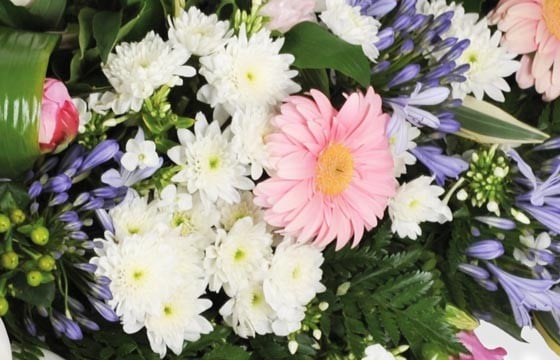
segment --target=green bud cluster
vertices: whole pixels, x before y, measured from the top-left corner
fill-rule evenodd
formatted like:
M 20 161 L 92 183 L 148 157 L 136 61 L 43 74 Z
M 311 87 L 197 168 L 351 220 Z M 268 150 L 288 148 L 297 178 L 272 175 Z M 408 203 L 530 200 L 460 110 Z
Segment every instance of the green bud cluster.
M 259 6 L 253 6 L 251 12 L 242 11 L 238 9 L 235 13 L 234 18 L 234 22 L 233 26 L 236 33 L 238 33 L 242 24 L 246 25 L 245 26 L 246 32 L 248 36 L 256 33 L 263 28 L 265 22 L 265 18 L 258 14 Z
M 509 174 L 509 165 L 504 156 L 497 154 L 497 146 L 491 148 L 486 150 L 474 152 L 471 159 L 470 167 L 465 176 L 467 184 L 466 190 L 469 196 L 472 205 L 478 207 L 487 206 L 489 211 L 493 212 L 497 212 L 497 205 L 507 198 L 507 192 L 508 186 L 511 181 Z

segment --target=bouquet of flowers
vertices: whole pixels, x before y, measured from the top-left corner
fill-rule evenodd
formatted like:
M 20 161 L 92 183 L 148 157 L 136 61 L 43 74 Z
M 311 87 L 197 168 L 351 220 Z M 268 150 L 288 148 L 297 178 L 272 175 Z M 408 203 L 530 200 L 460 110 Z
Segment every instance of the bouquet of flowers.
M 504 349 L 485 349 L 473 332 L 480 318 L 495 324 L 519 339 L 522 326 L 535 326 L 555 350 L 560 337 L 560 167 L 560 45 L 560 2 L 556 0 L 480 0 L 448 3 L 444 0 L 0 0 L 0 358 L 34 360 L 53 353 L 66 359 L 486 359 L 504 359 Z

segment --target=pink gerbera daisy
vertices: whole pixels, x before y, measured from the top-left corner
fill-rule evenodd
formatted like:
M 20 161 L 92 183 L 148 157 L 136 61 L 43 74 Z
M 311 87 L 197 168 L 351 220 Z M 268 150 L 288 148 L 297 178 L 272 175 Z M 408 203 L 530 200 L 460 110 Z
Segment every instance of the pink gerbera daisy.
M 521 62 L 521 67 L 517 74 L 517 81 L 521 88 L 528 88 L 534 85 L 537 92 L 543 94 L 543 100 L 551 101 L 560 96 L 560 0 L 501 0 L 490 16 L 491 22 L 498 25 L 499 30 L 504 32 L 502 43 L 509 50 L 523 55 Z
M 369 230 L 377 225 L 377 219 L 382 217 L 389 199 L 395 194 L 396 183 L 393 173 L 393 161 L 385 128 L 390 117 L 381 110 L 381 98 L 370 87 L 365 95 L 359 92 L 349 95 L 339 112 L 333 108 L 327 97 L 317 90 L 310 90 L 311 97 L 293 96 L 287 98 L 281 108 L 281 114 L 272 119 L 276 130 L 266 138 L 267 146 L 275 172 L 271 178 L 259 184 L 254 190 L 256 204 L 266 209 L 265 218 L 270 224 L 281 228 L 284 234 L 297 237 L 298 241 L 307 241 L 315 238 L 316 245 L 325 246 L 336 238 L 338 250 L 354 236 L 353 246 L 357 245 L 361 239 L 365 229 Z

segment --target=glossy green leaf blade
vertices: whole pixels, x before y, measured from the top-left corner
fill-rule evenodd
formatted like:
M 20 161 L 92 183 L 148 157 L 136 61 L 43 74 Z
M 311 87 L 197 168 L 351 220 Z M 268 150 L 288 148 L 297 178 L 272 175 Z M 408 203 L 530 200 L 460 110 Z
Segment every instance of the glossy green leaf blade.
M 32 166 L 33 162 L 40 153 L 38 140 L 39 120 L 43 86 L 49 57 L 58 40 L 58 35 L 25 32 L 17 31 L 7 28 L 0 27 L 0 72 L 2 76 L 0 87 L 0 177 L 14 177 Z
M 350 44 L 342 40 L 317 24 L 309 22 L 304 22 L 297 25 L 288 32 L 285 36 L 285 42 L 281 52 L 293 54 L 295 58 L 294 66 L 303 69 L 334 69 L 350 77 L 366 88 L 370 82 L 370 65 L 360 46 Z
M 517 144 L 540 143 L 550 137 L 547 134 L 518 120 L 501 109 L 489 103 L 467 96 L 464 101 L 462 106 L 455 109 L 456 119 L 460 122 L 462 127 L 458 135 L 480 143 L 499 144 Z
M 63 15 L 66 8 L 66 0 L 36 0 L 29 7 L 16 6 L 9 0 L 0 0 L 0 25 L 8 26 L 20 29 L 37 30 L 52 29 L 58 25 Z

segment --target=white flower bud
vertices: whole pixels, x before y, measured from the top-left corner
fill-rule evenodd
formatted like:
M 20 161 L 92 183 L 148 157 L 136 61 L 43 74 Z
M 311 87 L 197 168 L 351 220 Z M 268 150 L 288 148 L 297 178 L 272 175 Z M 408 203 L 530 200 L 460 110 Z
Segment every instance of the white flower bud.
M 288 348 L 291 355 L 294 355 L 297 351 L 299 344 L 294 340 L 290 340 L 288 344 Z
M 456 197 L 459 201 L 465 201 L 468 197 L 468 193 L 463 189 L 462 189 L 457 192 Z

